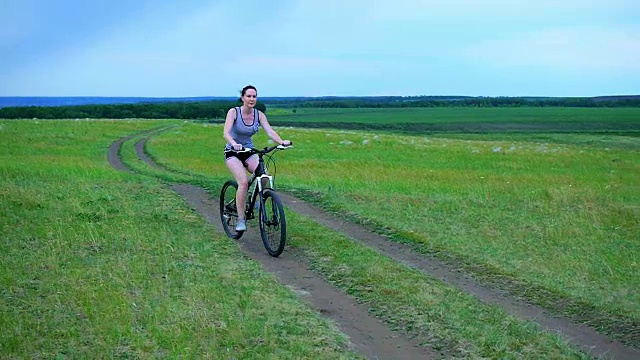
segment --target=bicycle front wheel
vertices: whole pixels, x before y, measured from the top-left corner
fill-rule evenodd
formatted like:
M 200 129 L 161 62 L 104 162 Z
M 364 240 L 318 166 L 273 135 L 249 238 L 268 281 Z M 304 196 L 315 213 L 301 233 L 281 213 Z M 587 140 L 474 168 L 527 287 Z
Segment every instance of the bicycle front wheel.
M 228 236 L 234 239 L 239 239 L 243 234 L 243 232 L 239 232 L 235 230 L 238 217 L 238 212 L 236 204 L 236 197 L 238 186 L 236 181 L 232 180 L 228 180 L 223 186 L 220 196 L 220 213 L 222 225 L 225 232 Z
M 286 223 L 284 209 L 281 201 L 275 191 L 266 188 L 263 194 L 263 200 L 261 203 L 259 221 L 262 240 L 267 251 L 272 257 L 277 257 L 283 252 L 286 240 Z

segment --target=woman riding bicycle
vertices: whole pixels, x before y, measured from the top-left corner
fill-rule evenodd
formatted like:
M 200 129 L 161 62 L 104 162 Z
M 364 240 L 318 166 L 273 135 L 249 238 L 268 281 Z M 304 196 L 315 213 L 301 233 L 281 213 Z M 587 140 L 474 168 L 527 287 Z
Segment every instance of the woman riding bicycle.
M 248 183 L 247 170 L 252 173 L 256 170 L 259 162 L 256 154 L 249 155 L 239 151 L 245 148 L 253 148 L 252 136 L 257 133 L 260 126 L 264 129 L 269 137 L 278 144 L 288 145 L 292 142 L 288 140 L 283 140 L 271 127 L 264 113 L 254 108 L 257 101 L 257 89 L 251 85 L 242 88 L 241 95 L 242 106 L 229 109 L 226 116 L 223 135 L 227 143 L 224 150 L 226 164 L 238 184 L 238 190 L 236 196 L 236 203 L 237 209 L 244 209 L 247 201 Z M 243 211 L 239 210 L 236 231 L 246 231 L 246 221 Z

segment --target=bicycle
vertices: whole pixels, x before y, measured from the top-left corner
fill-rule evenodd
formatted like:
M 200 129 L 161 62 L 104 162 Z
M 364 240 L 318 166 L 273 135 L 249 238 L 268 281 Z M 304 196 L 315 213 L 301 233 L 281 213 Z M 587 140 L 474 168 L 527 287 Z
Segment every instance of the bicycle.
M 254 209 L 258 210 L 260 230 L 263 243 L 270 256 L 277 257 L 283 252 L 286 240 L 286 222 L 284 208 L 281 201 L 274 188 L 274 177 L 268 173 L 265 164 L 264 156 L 276 150 L 285 150 L 291 148 L 291 144 L 287 146 L 279 145 L 265 148 L 261 150 L 254 148 L 246 148 L 240 151 L 259 155 L 259 164 L 249 180 L 248 193 L 245 210 L 245 220 L 255 219 Z M 245 231 L 235 231 L 238 216 L 238 210 L 236 204 L 236 196 L 239 184 L 234 180 L 229 180 L 223 185 L 220 196 L 220 216 L 225 233 L 231 238 L 240 239 Z M 273 163 L 275 175 L 275 161 L 271 154 L 267 161 Z

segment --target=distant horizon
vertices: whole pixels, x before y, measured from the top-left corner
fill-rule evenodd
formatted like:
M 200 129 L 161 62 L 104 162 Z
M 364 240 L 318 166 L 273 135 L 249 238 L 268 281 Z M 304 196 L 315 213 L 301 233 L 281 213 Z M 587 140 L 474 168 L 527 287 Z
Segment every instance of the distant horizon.
M 570 96 L 527 95 L 478 95 L 436 94 L 406 95 L 318 95 L 314 96 L 298 95 L 285 95 L 263 96 L 257 96 L 259 98 L 353 98 L 376 97 L 460 97 L 505 98 L 586 98 L 609 97 L 627 97 L 640 96 L 640 93 L 620 94 L 608 94 L 581 96 L 582 95 Z M 91 95 L 63 95 L 59 96 L 37 95 L 21 95 L 17 96 L 5 95 L 0 95 L 0 98 L 92 98 L 101 98 L 105 99 L 114 98 L 138 98 L 161 99 L 186 99 L 209 98 L 239 98 L 239 95 L 207 95 L 185 96 L 131 96 L 121 95 L 117 96 Z
M 0 108 L 17 107 L 28 107 L 32 106 L 41 107 L 77 106 L 90 105 L 118 105 L 148 103 L 213 101 L 217 100 L 234 102 L 238 100 L 239 96 L 210 96 L 176 97 L 106 96 L 0 96 Z M 604 95 L 584 97 L 525 96 L 477 96 L 455 95 L 419 95 L 401 96 L 397 95 L 363 96 L 337 96 L 329 95 L 327 96 L 274 96 L 260 97 L 264 103 L 290 100 L 295 101 L 300 99 L 314 101 L 318 99 L 330 101 L 334 99 L 357 99 L 380 98 L 423 99 L 429 101 L 454 101 L 472 99 L 496 99 L 503 98 L 523 99 L 532 101 L 549 99 L 562 101 L 566 99 L 599 99 L 593 101 L 608 100 L 640 100 L 640 95 Z

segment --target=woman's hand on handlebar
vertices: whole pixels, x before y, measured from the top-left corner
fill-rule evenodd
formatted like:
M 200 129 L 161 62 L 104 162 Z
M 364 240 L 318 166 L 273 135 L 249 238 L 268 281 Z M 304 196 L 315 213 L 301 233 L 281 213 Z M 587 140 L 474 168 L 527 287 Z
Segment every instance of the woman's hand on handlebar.
M 232 146 L 234 150 L 239 151 L 243 150 L 244 148 L 242 144 L 236 144 L 238 143 L 232 145 Z
M 292 145 L 292 141 L 288 140 L 283 140 L 283 142 L 279 145 L 286 146 L 290 146 Z

